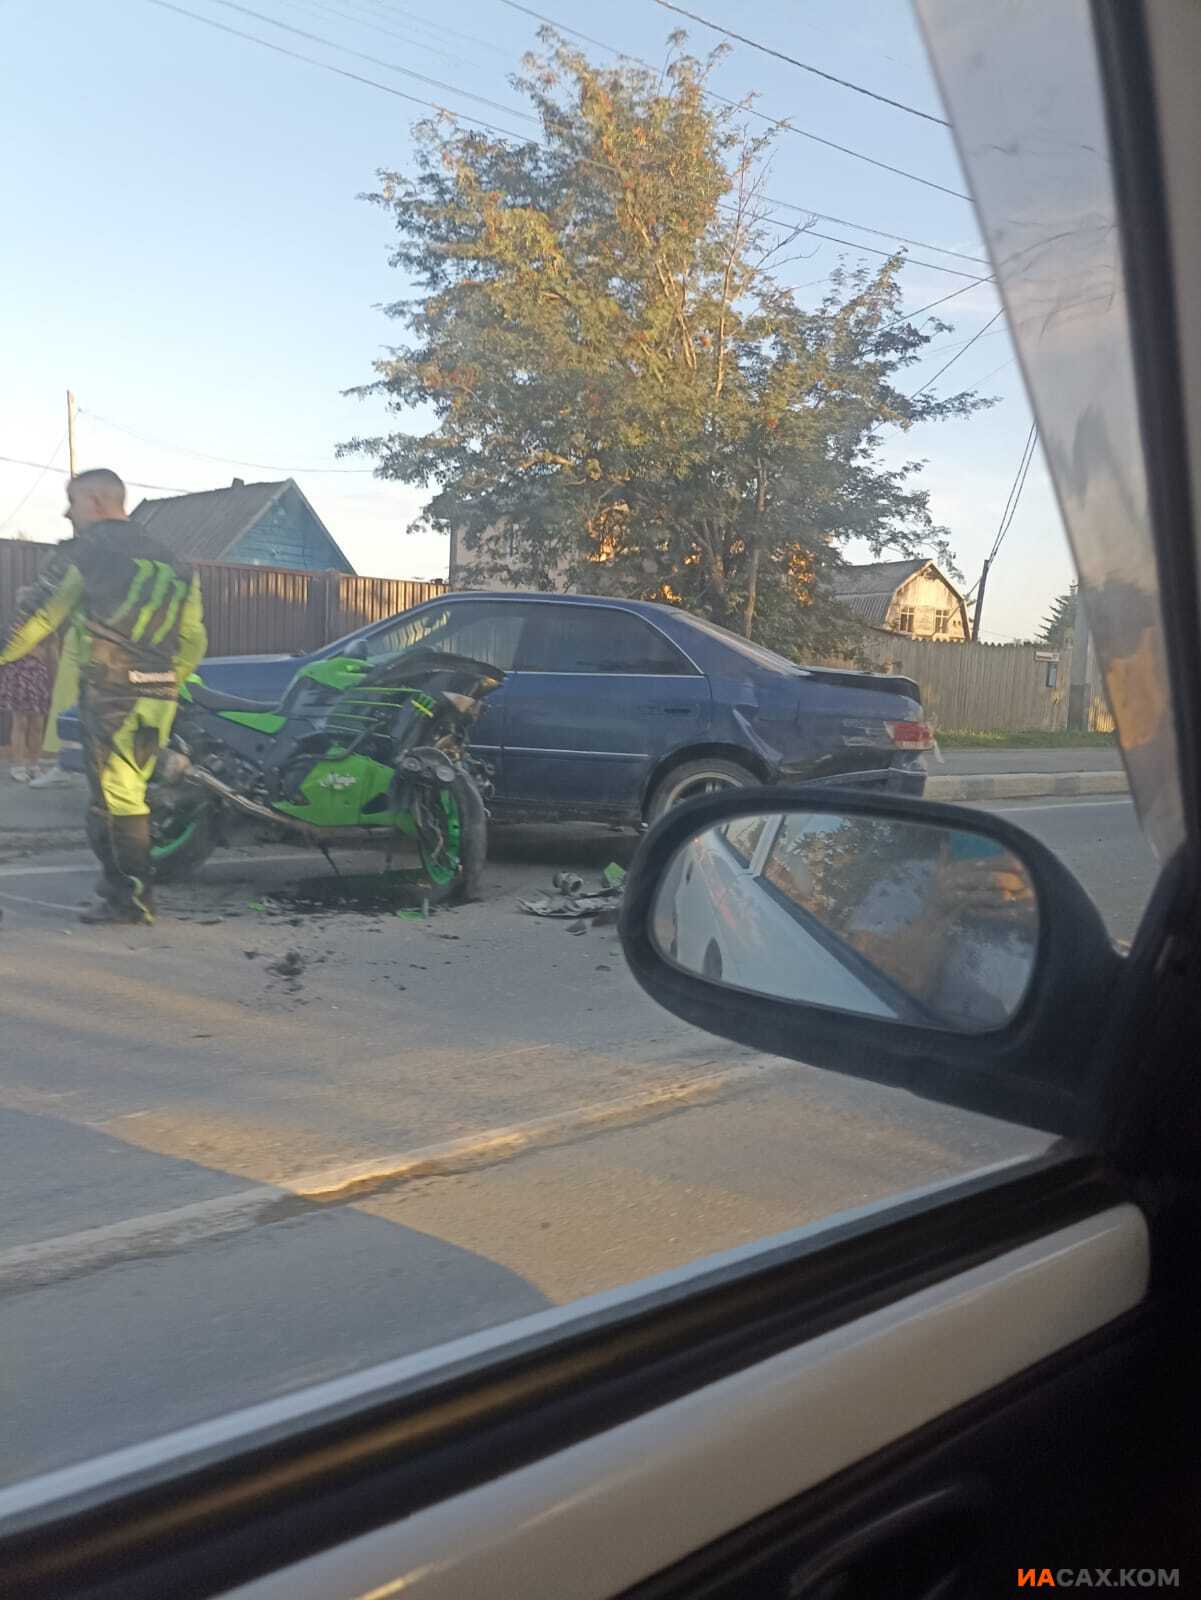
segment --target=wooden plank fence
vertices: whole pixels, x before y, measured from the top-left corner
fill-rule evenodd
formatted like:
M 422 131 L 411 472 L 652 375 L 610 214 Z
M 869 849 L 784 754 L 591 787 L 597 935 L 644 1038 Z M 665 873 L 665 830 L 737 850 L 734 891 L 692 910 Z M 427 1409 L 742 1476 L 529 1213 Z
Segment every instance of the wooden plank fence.
M 332 571 L 310 572 L 275 567 L 196 562 L 204 597 L 210 655 L 305 653 L 367 623 L 379 620 L 446 592 L 446 583 L 356 576 Z M 32 581 L 40 563 L 52 546 L 26 541 L 0 540 L 0 637 L 6 632 L 18 589 Z M 0 748 L 8 742 L 7 716 L 0 711 Z
M 865 652 L 873 667 L 912 678 L 918 683 L 925 712 L 938 729 L 957 732 L 1060 731 L 1066 730 L 1072 663 L 1071 646 L 1061 649 L 1055 662 L 1037 659 L 1037 647 L 1031 644 L 995 644 L 911 639 L 881 630 L 873 630 L 865 643 Z M 1094 731 L 1112 731 L 1114 724 L 1103 694 L 1095 690 L 1090 707 L 1089 727 Z M 845 658 L 823 660 L 822 665 L 853 665 Z
M 196 565 L 204 592 L 210 654 L 304 653 L 363 625 L 403 611 L 448 589 L 444 583 L 203 562 Z M 1061 650 L 1057 664 L 1036 659 L 1035 646 L 926 641 L 872 629 L 865 650 L 874 667 L 916 679 L 926 713 L 940 730 L 961 732 L 1060 731 L 1066 728 L 1071 664 L 1071 647 Z M 31 581 L 49 545 L 0 539 L 0 629 L 6 628 L 16 590 Z M 1090 705 L 1090 729 L 1111 732 L 1114 722 L 1099 691 Z M 813 664 L 845 666 L 855 664 L 839 657 Z M 0 747 L 8 739 L 4 716 L 0 712 Z

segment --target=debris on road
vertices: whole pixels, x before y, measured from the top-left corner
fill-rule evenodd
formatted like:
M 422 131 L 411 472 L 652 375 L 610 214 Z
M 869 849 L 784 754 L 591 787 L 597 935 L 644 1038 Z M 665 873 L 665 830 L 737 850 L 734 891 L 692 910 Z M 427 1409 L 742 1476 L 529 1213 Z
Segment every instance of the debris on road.
M 271 964 L 269 970 L 285 978 L 294 979 L 299 977 L 305 967 L 305 960 L 297 950 L 291 949 L 279 960 Z
M 577 874 L 557 871 L 552 881 L 558 893 L 554 895 L 545 894 L 529 899 L 518 897 L 518 903 L 528 914 L 540 917 L 570 919 L 572 924 L 567 931 L 575 934 L 585 932 L 588 926 L 603 926 L 616 924 L 624 887 L 625 871 L 615 863 L 610 863 L 603 871 L 598 890 L 584 892 L 583 879 Z

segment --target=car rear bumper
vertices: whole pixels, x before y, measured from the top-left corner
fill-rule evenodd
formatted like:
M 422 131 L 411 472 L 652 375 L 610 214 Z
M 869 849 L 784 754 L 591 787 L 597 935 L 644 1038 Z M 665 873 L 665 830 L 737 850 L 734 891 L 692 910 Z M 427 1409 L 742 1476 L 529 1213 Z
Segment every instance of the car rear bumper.
M 783 783 L 798 783 L 814 787 L 853 788 L 865 788 L 916 798 L 923 797 L 927 774 L 923 766 L 892 767 L 845 773 L 814 779 L 781 770 L 777 781 Z

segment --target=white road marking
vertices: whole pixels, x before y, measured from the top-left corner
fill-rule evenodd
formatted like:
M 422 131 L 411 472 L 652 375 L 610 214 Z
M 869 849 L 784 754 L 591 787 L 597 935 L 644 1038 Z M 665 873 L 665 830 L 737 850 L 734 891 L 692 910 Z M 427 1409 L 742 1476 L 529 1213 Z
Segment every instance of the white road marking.
M 355 1201 L 383 1187 L 486 1167 L 599 1131 L 635 1126 L 796 1072 L 795 1063 L 756 1055 L 726 1069 L 656 1085 L 635 1094 L 573 1107 L 563 1112 L 504 1127 L 484 1129 L 464 1137 L 278 1181 L 260 1183 L 234 1193 L 0 1251 L 0 1292 L 30 1289 L 129 1260 L 248 1230 L 278 1217 L 281 1207 L 292 1214 Z
M 47 866 L 30 866 L 12 865 L 0 868 L 0 879 L 60 875 L 94 871 L 95 859 L 89 855 L 81 861 Z M 214 867 L 237 865 L 258 865 L 292 863 L 305 859 L 307 853 L 300 852 L 290 855 L 276 855 L 216 860 L 208 864 Z
M 80 909 L 78 905 L 68 906 L 53 902 L 49 902 L 6 892 L 0 892 L 0 900 L 43 908 L 61 912 L 75 913 Z

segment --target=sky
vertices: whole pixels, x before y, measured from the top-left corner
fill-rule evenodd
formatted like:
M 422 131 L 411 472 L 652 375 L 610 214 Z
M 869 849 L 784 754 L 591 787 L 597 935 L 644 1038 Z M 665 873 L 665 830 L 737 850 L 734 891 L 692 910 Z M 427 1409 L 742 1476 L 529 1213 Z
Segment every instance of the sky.
M 10 70 L 1 111 L 0 280 L 6 324 L 0 339 L 0 455 L 42 467 L 0 461 L 0 537 L 61 538 L 67 389 L 78 399 L 77 464 L 113 466 L 141 497 L 293 475 L 359 571 L 380 576 L 445 576 L 446 539 L 407 531 L 426 497 L 421 490 L 374 479 L 369 461 L 336 459 L 338 442 L 390 426 L 382 400 L 346 397 L 400 333 L 379 308 L 407 291 L 389 260 L 390 218 L 361 199 L 380 170 L 410 167 L 412 122 L 428 113 L 406 94 L 502 124 L 505 117 L 468 95 L 522 109 L 508 79 L 537 40 L 538 21 L 504 0 L 461 0 L 452 10 L 427 0 L 114 0 L 0 0 Z M 1032 419 L 1015 358 L 993 286 L 970 279 L 989 270 L 971 202 L 941 190 L 967 191 L 948 129 L 739 43 L 713 72 L 711 88 L 794 125 L 775 142 L 768 194 L 820 214 L 784 276 L 813 305 L 839 261 L 877 263 L 900 234 L 914 240 L 902 279 L 909 310 L 962 289 L 940 313 L 955 329 L 936 338 L 907 380 L 916 389 L 958 356 L 934 392 L 976 388 L 999 403 L 971 420 L 920 427 L 888 443 L 889 460 L 922 459 L 934 518 L 947 526 L 966 588 L 973 585 L 998 528 Z M 943 108 L 906 0 L 748 0 L 737 8 L 690 0 L 687 8 L 810 65 L 938 117 Z M 1074 572 L 1042 456 L 1037 454 L 989 582 L 982 637 L 995 642 L 1032 635 Z M 589 56 L 607 64 L 616 49 L 660 64 L 677 26 L 698 55 L 721 43 L 720 35 L 649 0 L 534 0 L 554 22 L 590 35 Z M 804 134 L 836 142 L 927 181 L 922 183 L 830 148 Z M 314 59 L 304 62 L 227 31 L 234 29 Z

